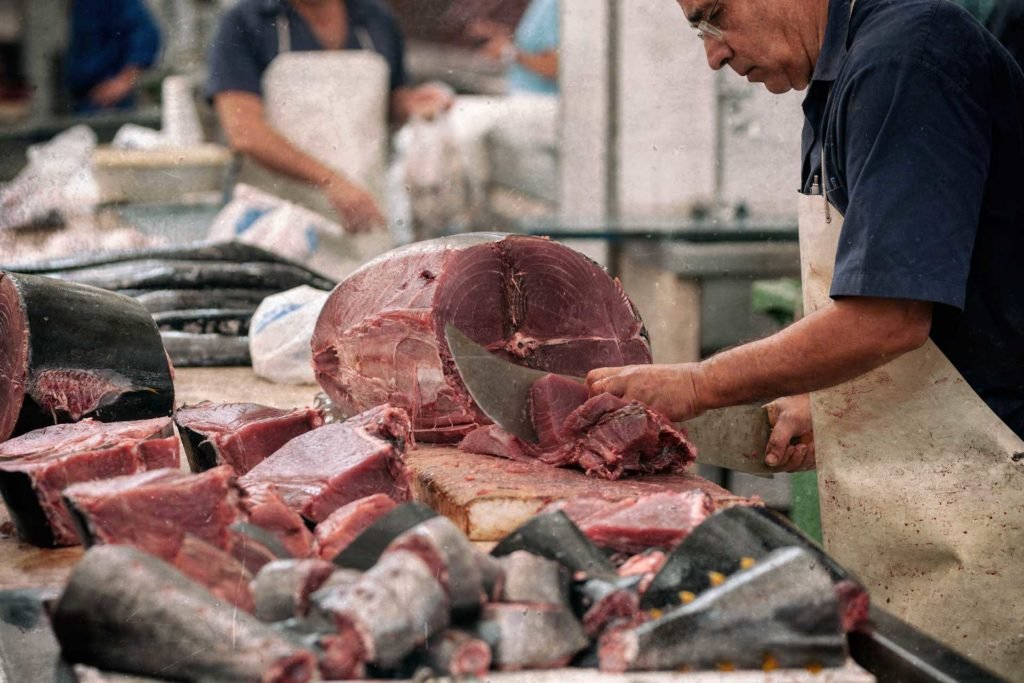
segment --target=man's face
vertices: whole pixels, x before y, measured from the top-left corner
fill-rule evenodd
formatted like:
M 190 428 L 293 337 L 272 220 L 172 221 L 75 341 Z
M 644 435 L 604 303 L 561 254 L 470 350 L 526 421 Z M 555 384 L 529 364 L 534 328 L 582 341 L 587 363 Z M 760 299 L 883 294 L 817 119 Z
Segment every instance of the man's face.
M 794 89 L 802 90 L 809 84 L 820 43 L 817 18 L 818 3 L 810 0 L 707 0 L 677 0 L 691 25 L 703 20 L 721 31 L 718 37 L 711 35 L 714 31 L 705 32 L 703 42 L 709 66 L 716 71 L 726 65 L 751 82 L 763 83 L 770 92 L 778 94 Z

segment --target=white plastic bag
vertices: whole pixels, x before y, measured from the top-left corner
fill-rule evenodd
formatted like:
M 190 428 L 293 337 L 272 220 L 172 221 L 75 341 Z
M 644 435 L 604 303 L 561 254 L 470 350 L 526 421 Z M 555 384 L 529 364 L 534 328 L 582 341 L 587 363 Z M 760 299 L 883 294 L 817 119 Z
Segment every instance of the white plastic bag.
M 469 223 L 471 206 L 466 162 L 463 151 L 453 131 L 448 115 L 444 114 L 430 121 L 415 117 L 401 129 L 396 137 L 396 158 L 390 173 L 389 191 L 404 190 L 405 196 L 392 197 L 389 203 L 394 207 L 402 207 L 411 222 L 411 234 L 416 241 L 465 232 Z
M 84 124 L 75 126 L 59 134 L 48 142 L 29 147 L 27 151 L 28 164 L 13 181 L 0 190 L 0 229 L 28 225 L 45 219 L 55 213 L 64 218 L 92 214 L 99 200 L 99 190 L 92 171 L 92 155 L 96 147 L 97 139 L 93 130 Z
M 329 293 L 306 286 L 301 286 L 290 290 L 269 296 L 262 301 L 255 312 L 250 323 L 249 342 L 253 369 L 256 374 L 273 382 L 287 384 L 314 384 L 315 379 L 312 367 L 311 339 L 317 319 Z
M 312 268 L 325 237 L 339 237 L 344 234 L 342 228 L 319 214 L 293 203 L 245 184 L 237 184 L 232 199 L 216 216 L 209 231 L 209 238 L 214 241 L 234 240 L 254 245 Z

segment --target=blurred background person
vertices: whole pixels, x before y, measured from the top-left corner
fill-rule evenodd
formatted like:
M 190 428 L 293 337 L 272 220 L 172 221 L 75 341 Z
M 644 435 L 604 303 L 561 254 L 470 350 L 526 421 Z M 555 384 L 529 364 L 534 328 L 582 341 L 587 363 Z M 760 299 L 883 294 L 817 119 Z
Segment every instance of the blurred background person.
M 508 63 L 507 86 L 509 94 L 523 93 L 558 94 L 559 0 L 532 0 L 514 31 L 510 32 L 505 24 L 488 19 L 480 19 L 473 22 L 467 28 L 468 35 L 472 38 L 486 41 L 481 50 L 487 57 Z
M 451 92 L 435 86 L 410 87 L 404 62 L 405 42 L 392 12 L 379 0 L 241 0 L 222 16 L 209 54 L 209 79 L 205 93 L 215 107 L 229 144 L 236 152 L 266 168 L 319 190 L 340 218 L 346 232 L 364 232 L 385 224 L 378 202 L 368 188 L 293 144 L 286 136 L 269 124 L 264 109 L 263 75 L 275 58 L 289 52 L 371 50 L 388 62 L 389 118 L 399 124 L 414 116 L 429 118 L 451 106 Z M 344 116 L 344 102 L 324 103 L 330 115 Z M 300 82 L 294 88 L 316 88 L 316 82 Z M 356 73 L 351 87 L 361 87 Z
M 107 109 L 128 109 L 135 106 L 137 88 L 140 76 L 156 62 L 161 44 L 160 32 L 153 17 L 142 0 L 73 0 L 70 7 L 69 40 L 64 63 L 65 81 L 72 99 L 73 110 L 77 113 L 89 113 Z

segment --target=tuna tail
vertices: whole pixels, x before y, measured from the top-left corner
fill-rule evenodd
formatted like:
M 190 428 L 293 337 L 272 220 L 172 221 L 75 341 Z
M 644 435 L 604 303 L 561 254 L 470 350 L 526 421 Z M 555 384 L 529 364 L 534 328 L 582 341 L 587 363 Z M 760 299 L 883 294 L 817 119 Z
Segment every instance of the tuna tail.
M 518 550 L 524 550 L 561 563 L 574 574 L 581 573 L 591 578 L 601 578 L 613 582 L 617 577 L 615 570 L 607 558 L 562 511 L 556 511 L 535 516 L 501 541 L 492 551 L 493 556 L 504 556 Z

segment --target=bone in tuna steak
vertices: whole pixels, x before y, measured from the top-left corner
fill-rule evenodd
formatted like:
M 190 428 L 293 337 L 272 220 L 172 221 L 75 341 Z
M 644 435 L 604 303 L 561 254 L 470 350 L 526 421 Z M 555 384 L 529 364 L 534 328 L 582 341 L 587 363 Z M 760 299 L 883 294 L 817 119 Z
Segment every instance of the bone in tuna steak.
M 287 410 L 251 403 L 214 403 L 205 401 L 198 404 L 179 408 L 174 415 L 192 471 L 198 472 L 223 464 L 229 464 L 238 475 L 244 474 L 292 439 L 322 425 L 324 420 L 318 411 L 307 408 Z
M 41 427 L 93 417 L 103 421 L 135 420 L 171 415 L 174 393 L 169 362 L 153 319 L 141 304 L 115 293 L 49 278 L 0 271 L 0 441 Z
M 78 423 L 57 425 L 34 431 L 0 444 L 0 490 L 21 539 L 43 547 L 74 545 L 80 542 L 73 520 L 61 495 L 63 489 L 72 484 L 138 473 L 153 467 L 179 466 L 178 441 L 173 435 L 169 417 L 109 424 L 87 420 Z
M 229 527 L 237 516 L 232 472 L 228 466 L 222 466 L 200 474 L 165 469 L 75 485 L 64 490 L 64 497 L 72 511 L 86 544 L 130 544 L 167 561 L 173 561 L 179 550 L 185 534 L 189 533 L 219 549 L 227 549 L 229 545 Z
M 839 607 L 828 572 L 805 550 L 791 546 L 769 554 L 751 568 L 730 577 L 722 584 L 703 593 L 690 603 L 676 608 L 657 619 L 630 630 L 612 630 L 603 637 L 599 649 L 600 667 L 603 671 L 616 672 L 643 670 L 707 669 L 724 666 L 740 669 L 758 669 L 770 662 L 782 668 L 827 667 L 841 666 L 846 658 L 846 641 L 840 625 Z
M 396 507 L 397 503 L 385 494 L 378 493 L 349 503 L 334 511 L 322 522 L 317 525 L 314 531 L 316 554 L 324 560 L 332 560 L 366 529 L 382 516 Z
M 444 335 L 444 324 L 451 322 L 473 340 L 512 361 L 533 368 L 581 376 L 592 368 L 652 362 L 650 346 L 638 313 L 621 288 L 604 270 L 574 250 L 544 238 L 479 233 L 422 242 L 389 252 L 360 268 L 336 287 L 325 304 L 314 331 L 312 349 L 317 380 L 338 407 L 351 414 L 385 402 L 409 411 L 418 440 L 453 443 L 477 426 L 489 422 L 473 402 L 453 365 Z
M 268 625 L 222 601 L 166 563 L 130 546 L 113 545 L 92 547 L 76 566 L 54 609 L 51 620 L 64 660 L 127 673 L 179 680 L 278 683 L 303 683 L 313 679 L 317 665 L 312 653 L 294 645 Z
M 410 442 L 409 419 L 404 411 L 387 406 L 380 406 L 341 423 L 326 425 L 295 438 L 239 479 L 242 489 L 251 490 L 272 486 L 288 506 L 310 521 L 321 522 L 342 505 L 375 493 L 384 493 L 399 502 L 409 498 L 409 484 L 403 458 L 405 445 Z

